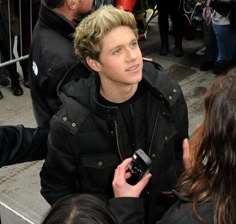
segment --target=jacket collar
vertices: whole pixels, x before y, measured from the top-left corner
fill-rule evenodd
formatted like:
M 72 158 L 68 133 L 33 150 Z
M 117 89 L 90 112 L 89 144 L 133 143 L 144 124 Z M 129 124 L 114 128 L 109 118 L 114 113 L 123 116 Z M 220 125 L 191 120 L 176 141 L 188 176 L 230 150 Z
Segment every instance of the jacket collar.
M 166 102 L 171 108 L 173 104 L 174 104 L 181 93 L 181 91 L 180 87 L 177 82 L 173 81 L 169 76 L 162 68 L 158 63 L 152 61 L 152 62 L 148 61 L 144 61 L 143 72 L 143 80 L 152 88 L 150 88 L 158 97 Z
M 75 29 L 75 28 L 74 24 L 65 17 L 62 15 L 48 8 L 44 0 L 41 1 L 41 2 L 39 14 L 39 22 L 40 22 L 55 31 L 60 33 L 67 38 L 72 40 L 73 39 L 72 34 L 74 33 Z
M 81 62 L 73 67 L 66 75 L 64 79 L 59 86 L 58 90 L 58 94 L 65 108 L 66 115 L 76 122 L 77 118 L 78 111 L 83 111 L 84 116 L 89 113 L 89 111 L 91 109 L 102 117 L 108 117 L 112 118 L 115 114 L 117 110 L 117 107 L 106 107 L 97 103 L 97 90 L 100 84 L 99 79 L 97 74 L 92 73 L 89 78 L 75 81 L 66 82 L 66 77 L 70 76 L 71 73 L 75 72 L 79 74 L 81 67 Z M 181 93 L 181 90 L 178 84 L 170 79 L 168 75 L 164 71 L 160 69 L 160 65 L 152 62 L 144 62 L 143 73 L 143 81 L 157 97 L 161 99 L 161 102 L 167 104 L 169 108 L 174 104 L 178 97 Z M 87 109 L 88 104 L 91 108 L 88 110 Z M 74 103 L 77 101 L 78 103 Z

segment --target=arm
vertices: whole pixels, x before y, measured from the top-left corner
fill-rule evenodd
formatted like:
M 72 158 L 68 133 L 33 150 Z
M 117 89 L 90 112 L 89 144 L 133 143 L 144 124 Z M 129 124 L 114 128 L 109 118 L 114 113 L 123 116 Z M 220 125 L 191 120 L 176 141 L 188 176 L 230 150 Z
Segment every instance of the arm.
M 33 128 L 26 128 L 22 125 L 15 126 L 1 126 L 0 129 L 0 167 L 13 164 L 31 161 L 43 159 L 46 157 L 47 150 L 47 146 L 46 146 L 48 131 L 47 129 Z
M 138 198 L 142 191 L 149 181 L 151 177 L 150 173 L 145 176 L 135 185 L 129 185 L 126 181 L 131 175 L 127 170 L 132 159 L 128 158 L 119 165 L 115 171 L 113 181 L 112 183 L 114 192 L 115 198 L 111 199 L 109 203 L 110 208 L 113 214 L 120 224 L 126 223 L 133 224 L 143 223 L 145 212 L 144 208 L 143 199 Z
M 66 195 L 68 195 L 77 192 L 76 183 L 77 183 L 76 179 L 78 178 L 76 174 L 76 166 L 75 159 L 71 151 L 70 143 L 72 143 L 71 138 L 71 134 L 65 131 L 61 125 L 55 124 L 52 121 L 51 124 L 50 131 L 48 139 L 48 152 L 47 157 L 40 173 L 41 181 L 41 193 L 48 203 L 52 205 L 59 199 Z

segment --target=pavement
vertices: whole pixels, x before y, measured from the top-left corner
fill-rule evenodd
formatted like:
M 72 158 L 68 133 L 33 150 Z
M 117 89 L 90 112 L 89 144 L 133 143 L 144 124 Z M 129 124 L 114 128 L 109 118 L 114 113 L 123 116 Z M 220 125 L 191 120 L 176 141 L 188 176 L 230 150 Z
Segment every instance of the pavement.
M 143 52 L 143 56 L 151 58 L 161 64 L 173 79 L 177 80 L 181 86 L 188 106 L 190 126 L 189 133 L 192 133 L 196 125 L 202 121 L 202 113 L 201 98 L 206 89 L 209 84 L 215 77 L 211 72 L 202 72 L 198 69 L 200 65 L 204 60 L 204 56 L 198 56 L 194 53 L 203 45 L 201 36 L 201 32 L 197 32 L 194 40 L 189 41 L 184 39 L 183 44 L 184 56 L 180 58 L 175 57 L 171 51 L 169 55 L 164 57 L 159 55 L 160 44 L 157 21 L 153 20 L 150 24 L 150 28 L 147 33 L 147 40 L 140 40 L 140 45 Z M 39 224 L 47 211 L 49 206 L 40 194 L 39 173 L 43 161 L 35 161 L 37 162 L 26 163 L 2 168 L 0 171 L 0 209 L 2 224 L 24 224 L 26 223 Z M 29 127 L 36 127 L 36 123 L 34 117 L 32 109 L 32 104 L 29 90 L 23 86 L 24 92 L 24 96 L 13 96 L 9 87 L 0 88 L 4 96 L 0 103 L 0 125 L 9 125 L 23 124 Z M 173 37 L 170 35 L 170 49 L 173 50 Z M 19 65 L 17 70 L 22 74 Z

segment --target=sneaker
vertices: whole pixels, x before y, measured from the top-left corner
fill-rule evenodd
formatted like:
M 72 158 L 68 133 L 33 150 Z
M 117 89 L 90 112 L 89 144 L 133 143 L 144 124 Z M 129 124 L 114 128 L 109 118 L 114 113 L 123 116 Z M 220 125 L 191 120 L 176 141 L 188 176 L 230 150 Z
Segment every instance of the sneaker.
M 214 63 L 215 65 L 214 61 L 206 61 L 201 64 L 199 69 L 201 70 L 199 71 L 208 71 L 212 69 L 214 69 Z

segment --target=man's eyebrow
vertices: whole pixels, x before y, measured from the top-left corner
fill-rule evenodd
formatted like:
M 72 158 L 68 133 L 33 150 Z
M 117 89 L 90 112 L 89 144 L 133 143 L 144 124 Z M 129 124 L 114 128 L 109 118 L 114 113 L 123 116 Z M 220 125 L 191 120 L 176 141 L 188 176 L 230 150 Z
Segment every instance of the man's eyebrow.
M 126 44 L 120 44 L 122 45 L 118 45 L 114 47 L 110 50 L 109 51 L 109 52 L 113 52 L 112 51 L 125 45 Z M 134 41 L 138 42 L 137 41 L 137 38 L 133 38 L 129 43 L 129 44 L 133 42 Z

